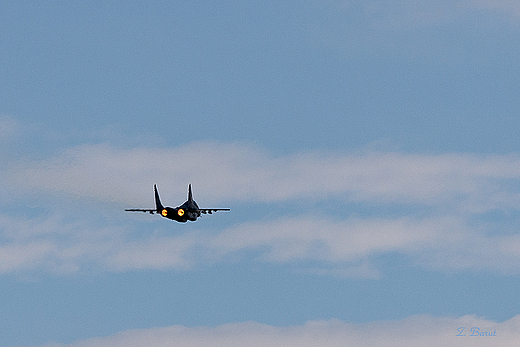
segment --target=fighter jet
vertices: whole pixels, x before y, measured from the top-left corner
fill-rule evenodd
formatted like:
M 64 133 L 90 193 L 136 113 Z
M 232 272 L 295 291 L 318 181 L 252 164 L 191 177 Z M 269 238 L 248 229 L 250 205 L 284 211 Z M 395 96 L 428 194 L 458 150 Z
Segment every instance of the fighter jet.
M 125 209 L 125 211 L 136 212 L 134 211 L 147 212 L 151 214 L 157 213 L 166 218 L 174 220 L 178 222 L 196 221 L 202 214 L 211 214 L 217 211 L 230 211 L 230 208 L 222 208 L 200 209 L 197 204 L 193 199 L 192 195 L 191 184 L 188 185 L 188 200 L 181 205 L 175 208 L 162 206 L 156 185 L 154 185 L 155 201 L 156 209 Z

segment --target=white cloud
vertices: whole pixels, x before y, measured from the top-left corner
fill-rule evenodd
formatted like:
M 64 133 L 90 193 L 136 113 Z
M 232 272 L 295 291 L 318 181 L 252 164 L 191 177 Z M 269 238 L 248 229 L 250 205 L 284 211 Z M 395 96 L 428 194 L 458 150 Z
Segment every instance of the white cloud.
M 473 316 L 464 316 L 459 318 L 441 317 L 434 317 L 427 315 L 419 315 L 396 321 L 383 321 L 355 324 L 347 323 L 334 319 L 326 321 L 311 321 L 300 326 L 278 327 L 252 322 L 228 324 L 215 327 L 195 327 L 191 328 L 180 326 L 125 331 L 112 336 L 89 339 L 68 344 L 49 344 L 45 347 L 132 347 L 145 346 L 149 347 L 214 346 L 249 346 L 253 347 L 268 346 L 328 347 L 379 346 L 397 347 L 446 346 L 515 346 L 520 339 L 520 315 L 502 323 L 498 323 Z M 486 333 L 493 336 L 480 336 Z
M 227 252 L 253 247 L 269 246 L 270 250 L 264 255 L 268 260 L 282 262 L 306 259 L 315 259 L 333 262 L 354 261 L 365 258 L 371 255 L 408 249 L 423 248 L 437 242 L 437 239 L 447 236 L 447 228 L 442 221 L 414 221 L 406 218 L 394 220 L 365 220 L 353 218 L 344 221 L 334 222 L 329 220 L 304 216 L 297 218 L 291 218 L 265 223 L 249 223 L 225 231 L 216 237 L 211 244 L 217 250 L 223 249 Z
M 378 256 L 386 254 L 397 254 L 406 255 L 414 265 L 442 271 L 459 271 L 463 270 L 478 271 L 496 271 L 506 273 L 518 273 L 520 269 L 520 254 L 519 250 L 520 239 L 518 235 L 490 235 L 488 229 L 471 227 L 464 220 L 453 217 L 431 217 L 419 219 L 405 217 L 396 219 L 361 219 L 354 217 L 338 221 L 303 216 L 269 222 L 249 223 L 225 230 L 209 241 L 210 250 L 222 256 L 245 250 L 261 250 L 260 259 L 271 262 L 288 263 L 309 260 L 329 264 L 322 268 L 312 268 L 310 272 L 346 276 L 378 277 L 379 273 L 372 263 Z
M 275 157 L 259 149 L 237 144 L 198 143 L 171 149 L 155 149 L 141 148 L 126 150 L 103 145 L 92 146 L 88 145 L 72 148 L 62 155 L 46 160 L 13 164 L 10 169 L 4 172 L 5 180 L 9 186 L 28 191 L 38 189 L 53 192 L 64 192 L 82 197 L 93 197 L 107 201 L 117 201 L 130 205 L 147 204 L 151 206 L 153 202 L 152 185 L 157 183 L 163 196 L 171 196 L 174 186 L 176 199 L 184 199 L 187 183 L 193 182 L 195 194 L 203 195 L 205 203 L 232 201 L 275 202 L 304 198 L 316 201 L 347 195 L 349 200 L 369 202 L 442 205 L 478 211 L 500 208 L 520 208 L 520 194 L 512 188 L 520 184 L 520 158 L 515 155 L 496 155 L 482 156 L 467 154 L 421 155 L 394 153 L 341 154 L 321 152 L 314 152 Z
M 518 273 L 520 269 L 519 239 L 514 230 L 492 231 L 503 226 L 500 222 L 475 223 L 481 213 L 492 211 L 510 212 L 520 209 L 520 159 L 515 155 L 495 155 L 481 156 L 469 154 L 424 155 L 380 152 L 348 154 L 315 152 L 275 157 L 259 149 L 237 144 L 197 143 L 173 149 L 119 149 L 104 145 L 77 147 L 48 160 L 15 163 L 2 173 L 8 185 L 16 187 L 16 193 L 5 185 L 1 192 L 6 196 L 43 193 L 76 195 L 79 199 L 94 198 L 104 201 L 118 201 L 124 207 L 153 207 L 152 184 L 158 183 L 164 203 L 180 204 L 184 199 L 186 183 L 192 182 L 201 207 L 211 207 L 231 201 L 264 203 L 281 202 L 288 204 L 303 199 L 316 207 L 294 214 L 294 209 L 276 219 L 247 222 L 220 230 L 193 231 L 183 234 L 145 233 L 137 239 L 131 232 L 133 227 L 119 222 L 108 228 L 103 220 L 94 221 L 82 216 L 34 218 L 0 216 L 0 273 L 41 269 L 54 272 L 71 272 L 92 265 L 111 271 L 125 271 L 135 269 L 190 269 L 194 266 L 245 256 L 253 256 L 257 261 L 291 264 L 308 261 L 302 271 L 339 276 L 376 277 L 380 275 L 373 261 L 384 254 L 405 254 L 414 265 L 445 271 L 462 270 Z M 395 215 L 357 217 L 347 212 L 331 217 L 333 213 L 320 206 L 323 200 L 332 200 L 367 204 L 368 208 L 402 205 L 410 205 L 412 210 Z M 172 195 L 172 186 L 181 191 Z
M 140 269 L 171 269 L 184 270 L 191 269 L 195 264 L 195 262 L 202 262 L 202 259 L 192 259 L 191 253 L 207 239 L 199 233 L 180 236 L 168 236 L 159 237 L 153 236 L 145 240 L 127 240 L 109 253 L 101 261 L 105 267 L 113 271 L 120 271 Z
M 395 218 L 364 218 L 352 217 L 342 220 L 333 220 L 308 214 L 296 217 L 283 217 L 277 220 L 248 222 L 220 230 L 193 230 L 188 233 L 173 234 L 156 231 L 141 231 L 142 236 L 136 237 L 130 227 L 100 227 L 77 220 L 68 222 L 59 218 L 20 220 L 2 217 L 0 225 L 0 273 L 43 271 L 54 273 L 67 273 L 92 268 L 113 272 L 147 269 L 164 270 L 171 269 L 183 271 L 217 262 L 225 262 L 251 258 L 259 262 L 289 265 L 296 271 L 343 277 L 355 277 L 378 278 L 381 274 L 375 265 L 379 256 L 393 254 L 405 255 L 412 265 L 442 271 L 489 271 L 507 273 L 520 273 L 519 236 L 506 234 L 490 235 L 486 229 L 471 228 L 463 219 L 443 216 L 419 219 L 407 217 Z
M 65 273 L 76 272 L 82 267 L 99 264 L 108 254 L 121 245 L 124 239 L 122 229 L 118 227 L 102 227 L 98 228 L 91 226 L 85 221 L 67 221 L 63 218 L 58 216 L 26 218 L 0 215 L 0 273 L 9 273 L 32 272 L 37 270 L 55 273 Z

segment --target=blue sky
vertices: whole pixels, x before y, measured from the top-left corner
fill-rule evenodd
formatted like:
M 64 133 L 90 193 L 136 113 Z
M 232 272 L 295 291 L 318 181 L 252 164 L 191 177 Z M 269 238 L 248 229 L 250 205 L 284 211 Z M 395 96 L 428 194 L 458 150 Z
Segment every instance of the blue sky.
M 304 0 L 287 2 L 200 1 L 104 2 L 0 2 L 0 289 L 0 334 L 4 346 L 112 346 L 229 345 L 341 346 L 379 345 L 507 345 L 519 339 L 520 236 L 519 67 L 520 5 L 507 0 L 423 1 L 350 1 Z M 194 196 L 200 207 L 231 207 L 231 212 L 205 216 L 195 223 L 180 224 L 155 216 L 125 213 L 124 208 L 153 206 L 153 184 L 157 184 L 164 204 L 175 206 L 184 202 L 188 183 L 193 184 Z M 457 336 L 462 326 L 497 333 L 491 337 Z

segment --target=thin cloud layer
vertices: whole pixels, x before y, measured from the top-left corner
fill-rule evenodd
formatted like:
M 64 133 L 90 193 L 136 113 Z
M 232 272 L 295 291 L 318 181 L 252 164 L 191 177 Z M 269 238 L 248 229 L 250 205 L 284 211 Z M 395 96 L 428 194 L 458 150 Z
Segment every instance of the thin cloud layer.
M 468 48 L 463 40 L 452 46 L 453 39 L 435 40 L 433 33 L 438 33 L 440 37 L 444 37 L 446 27 L 453 31 L 453 25 L 461 25 L 468 28 L 481 30 L 473 30 L 484 45 L 487 40 L 485 33 L 489 25 L 495 25 L 517 23 L 520 18 L 520 5 L 514 0 L 443 0 L 434 1 L 414 0 L 386 1 L 348 0 L 312 2 L 316 13 L 325 12 L 328 19 L 309 23 L 311 40 L 317 45 L 331 47 L 342 52 L 346 57 L 355 56 L 364 58 L 376 54 L 379 62 L 382 55 L 386 57 L 398 56 L 401 61 L 414 61 L 418 59 L 423 62 L 450 64 L 454 62 L 462 63 L 461 57 L 468 56 Z M 486 53 L 486 48 L 469 54 L 479 56 Z M 415 40 L 411 41 L 412 36 Z
M 486 10 L 490 10 L 507 14 L 516 20 L 520 19 L 520 2 L 513 0 L 470 0 L 468 3 L 469 6 L 475 7 L 479 9 Z
M 416 347 L 437 345 L 450 346 L 514 346 L 520 338 L 520 317 L 518 316 L 502 323 L 498 323 L 473 316 L 464 316 L 459 318 L 437 317 L 426 315 L 418 315 L 398 321 L 386 321 L 357 324 L 346 323 L 335 319 L 326 321 L 311 321 L 301 326 L 278 327 L 252 322 L 229 324 L 213 327 L 198 327 L 190 328 L 182 326 L 125 331 L 109 337 L 94 338 L 67 344 L 48 343 L 45 347 L 104 347 L 143 346 L 154 347 L 187 346 L 249 346 L 258 347 L 263 346 L 348 347 L 361 346 Z
M 0 115 L 0 142 L 11 140 L 15 135 L 19 132 L 20 128 L 18 121 L 17 121 L 11 117 L 3 115 Z
M 120 247 L 124 243 L 123 230 L 119 227 L 91 227 L 88 221 L 77 220 L 69 221 L 60 216 L 25 218 L 0 215 L 0 274 L 42 271 L 59 274 L 76 272 L 82 268 L 100 263 L 104 257 Z
M 447 0 L 433 1 L 413 0 L 404 0 L 393 2 L 365 1 L 348 0 L 344 1 L 339 1 L 335 4 L 338 9 L 345 11 L 352 11 L 357 9 L 361 9 L 363 14 L 368 21 L 372 22 L 373 26 L 389 28 L 432 25 L 447 23 L 463 18 L 475 10 L 485 13 L 502 13 L 507 14 L 513 19 L 518 20 L 520 15 L 520 6 L 518 2 L 514 0 L 465 0 L 461 1 Z
M 424 155 L 380 152 L 349 154 L 314 152 L 275 157 L 260 149 L 237 144 L 197 143 L 172 149 L 119 149 L 104 145 L 75 147 L 51 159 L 13 163 L 2 173 L 7 183 L 2 189 L 2 196 L 23 200 L 28 196 L 57 196 L 65 201 L 73 196 L 80 201 L 86 200 L 114 201 L 123 207 L 148 207 L 153 205 L 152 184 L 158 183 L 164 202 L 172 200 L 164 197 L 175 195 L 179 204 L 185 197 L 184 184 L 193 183 L 197 198 L 197 191 L 204 192 L 204 206 L 236 201 L 242 204 L 267 204 L 284 202 L 286 213 L 269 219 L 252 220 L 224 228 L 171 235 L 163 232 L 132 233 L 134 226 L 127 221 L 114 222 L 109 228 L 101 216 L 97 221 L 78 213 L 64 218 L 62 212 L 47 218 L 23 216 L 24 209 L 16 215 L 3 215 L 0 219 L 0 273 L 41 270 L 60 273 L 74 272 L 92 266 L 111 271 L 129 271 L 139 269 L 184 270 L 214 262 L 224 262 L 231 257 L 253 257 L 256 261 L 289 264 L 308 261 L 310 265 L 302 271 L 341 276 L 377 277 L 381 275 L 373 263 L 380 255 L 404 254 L 412 265 L 443 271 L 497 271 L 505 273 L 520 273 L 520 237 L 516 232 L 514 216 L 495 220 L 482 217 L 488 214 L 510 214 L 520 208 L 520 160 L 516 155 L 480 156 L 467 154 Z M 354 203 L 369 210 L 399 206 L 406 206 L 398 213 L 357 216 L 348 211 L 334 215 L 321 204 L 331 200 L 346 205 Z M 302 199 L 316 207 L 299 212 L 288 207 Z M 171 186 L 181 187 L 181 192 L 173 194 Z
M 259 262 L 281 264 L 291 264 L 301 270 L 323 275 L 376 278 L 382 275 L 374 264 L 380 255 L 398 254 L 406 256 L 412 265 L 442 271 L 489 271 L 507 273 L 520 273 L 520 236 L 506 234 L 490 235 L 488 230 L 471 227 L 465 221 L 453 217 L 403 218 L 366 218 L 350 217 L 344 220 L 335 220 L 308 215 L 266 221 L 248 222 L 220 230 L 193 231 L 180 234 L 143 232 L 138 238 L 131 231 L 131 227 L 96 227 L 80 221 L 67 222 L 62 219 L 19 221 L 3 217 L 0 226 L 2 233 L 2 241 L 0 245 L 0 273 L 18 273 L 40 271 L 55 273 L 68 273 L 93 268 L 111 272 L 118 272 L 147 269 L 184 271 L 214 263 L 247 258 Z
M 187 183 L 193 183 L 195 192 L 202 191 L 208 203 L 232 201 L 257 202 L 278 202 L 304 198 L 316 201 L 341 196 L 347 194 L 350 201 L 435 205 L 445 204 L 477 212 L 499 208 L 520 208 L 520 195 L 517 190 L 520 180 L 520 158 L 515 155 L 499 155 L 481 156 L 469 154 L 422 155 L 394 153 L 340 154 L 315 152 L 275 157 L 259 149 L 237 144 L 196 143 L 191 145 L 168 149 L 118 149 L 104 145 L 75 147 L 63 154 L 47 160 L 15 163 L 3 174 L 8 185 L 27 191 L 36 189 L 52 193 L 62 192 L 80 197 L 92 197 L 105 201 L 115 201 L 128 204 L 140 204 L 149 203 L 153 184 L 157 183 L 163 194 L 172 195 L 172 186 L 176 188 L 176 193 L 184 198 Z

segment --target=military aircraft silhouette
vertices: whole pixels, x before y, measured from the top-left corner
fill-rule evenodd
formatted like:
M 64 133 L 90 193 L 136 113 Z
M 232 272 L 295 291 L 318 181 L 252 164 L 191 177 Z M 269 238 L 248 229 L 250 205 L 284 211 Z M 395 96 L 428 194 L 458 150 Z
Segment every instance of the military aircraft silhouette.
M 147 212 L 151 214 L 157 213 L 166 218 L 184 223 L 188 221 L 195 221 L 203 214 L 211 214 L 217 211 L 230 211 L 230 208 L 222 208 L 200 209 L 197 204 L 193 199 L 192 195 L 191 184 L 188 185 L 188 200 L 181 205 L 175 208 L 169 207 L 164 207 L 161 202 L 159 196 L 156 185 L 154 185 L 155 201 L 156 209 L 125 209 L 125 211 L 136 212 L 134 211 Z

